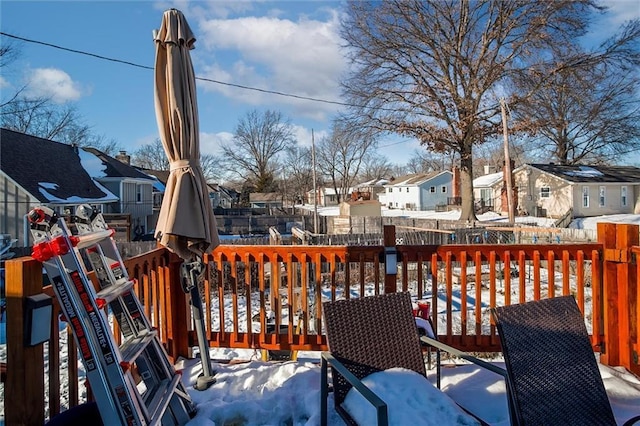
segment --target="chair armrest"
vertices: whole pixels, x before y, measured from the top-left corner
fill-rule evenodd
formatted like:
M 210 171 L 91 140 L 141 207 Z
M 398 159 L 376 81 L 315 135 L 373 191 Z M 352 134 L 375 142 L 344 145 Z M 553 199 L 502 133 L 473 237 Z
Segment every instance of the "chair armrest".
M 376 409 L 379 426 L 384 425 L 388 425 L 388 417 L 387 404 L 372 391 L 359 379 L 352 373 L 339 361 L 329 352 L 322 352 L 321 355 L 322 367 L 326 369 L 326 363 L 332 367 L 341 375 Z M 321 402 L 326 408 L 326 400 Z M 327 383 L 323 379 L 323 384 Z
M 424 343 L 432 346 L 473 363 L 477 365 L 502 376 L 506 379 L 508 379 L 507 371 L 506 370 L 488 362 L 475 357 L 468 354 L 431 338 L 425 336 L 421 336 L 420 339 Z
M 630 426 L 636 424 L 640 424 L 640 416 L 636 416 L 626 421 L 623 425 L 624 426 Z

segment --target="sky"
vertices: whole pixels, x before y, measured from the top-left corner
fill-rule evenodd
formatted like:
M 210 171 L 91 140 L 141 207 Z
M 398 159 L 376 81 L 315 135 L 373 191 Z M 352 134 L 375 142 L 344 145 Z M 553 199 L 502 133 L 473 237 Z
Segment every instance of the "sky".
M 19 42 L 20 57 L 9 67 L 3 67 L 0 77 L 1 99 L 27 83 L 28 94 L 51 96 L 56 102 L 72 104 L 97 134 L 113 139 L 129 152 L 158 138 L 153 101 L 153 70 L 155 52 L 151 32 L 160 26 L 163 11 L 173 6 L 183 11 L 197 39 L 192 55 L 196 76 L 218 82 L 197 80 L 202 153 L 217 154 L 221 141 L 230 140 L 238 121 L 252 110 L 277 110 L 290 120 L 299 143 L 310 147 L 312 129 L 316 140 L 326 135 L 338 107 L 330 102 L 340 102 L 339 80 L 346 68 L 338 34 L 340 1 L 150 1 L 21 1 L 3 0 L 0 4 L 0 30 L 11 35 L 131 63 L 125 64 L 28 42 Z M 612 9 L 610 16 L 598 23 L 597 35 L 603 37 L 625 19 L 640 16 L 640 6 L 636 0 L 606 0 Z M 390 137 L 381 139 L 379 151 L 394 163 L 405 164 L 419 146 L 417 141 Z M 309 97 L 329 102 L 316 102 L 293 97 Z M 279 92 L 295 96 L 279 96 L 262 90 Z M 231 85 L 239 85 L 260 90 L 248 90 Z M 0 41 L 6 44 L 7 37 L 2 35 Z

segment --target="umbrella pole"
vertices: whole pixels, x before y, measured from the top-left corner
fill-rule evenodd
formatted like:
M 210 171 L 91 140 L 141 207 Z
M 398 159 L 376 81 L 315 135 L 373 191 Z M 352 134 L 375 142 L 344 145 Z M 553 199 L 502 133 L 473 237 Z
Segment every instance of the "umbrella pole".
M 203 373 L 197 379 L 194 388 L 197 390 L 204 390 L 208 388 L 216 382 L 216 380 L 211 369 L 211 364 L 209 350 L 205 335 L 205 327 L 203 309 L 203 304 L 197 284 L 197 277 L 202 273 L 204 265 L 200 259 L 194 262 L 183 262 L 181 272 L 182 272 L 183 290 L 191 296 L 190 302 L 196 330 Z

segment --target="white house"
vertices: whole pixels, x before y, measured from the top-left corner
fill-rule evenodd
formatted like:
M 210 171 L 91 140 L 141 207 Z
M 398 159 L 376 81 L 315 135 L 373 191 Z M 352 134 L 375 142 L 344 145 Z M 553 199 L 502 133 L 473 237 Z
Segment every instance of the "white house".
M 474 200 L 478 211 L 489 210 L 500 212 L 501 210 L 501 197 L 503 186 L 503 172 L 492 173 L 491 170 L 485 167 L 485 174 L 476 178 L 473 180 Z
M 331 206 L 338 206 L 338 194 L 334 188 L 326 187 L 322 187 L 317 189 L 316 198 L 317 205 L 322 207 Z M 314 190 L 307 191 L 307 204 L 314 204 Z M 345 194 L 341 196 L 341 201 L 343 201 L 350 198 L 350 191 Z
M 436 206 L 447 205 L 448 197 L 452 197 L 452 191 L 453 173 L 450 171 L 443 171 L 424 174 L 414 174 L 401 177 L 394 180 L 384 185 L 385 191 L 379 194 L 378 198 L 381 204 L 389 208 L 411 210 L 435 210 Z
M 548 164 L 526 164 L 514 170 L 514 185 L 517 189 L 519 210 L 526 211 L 529 215 L 559 218 L 568 215 L 572 217 L 584 217 L 617 214 L 640 214 L 640 168 L 629 166 L 575 166 Z

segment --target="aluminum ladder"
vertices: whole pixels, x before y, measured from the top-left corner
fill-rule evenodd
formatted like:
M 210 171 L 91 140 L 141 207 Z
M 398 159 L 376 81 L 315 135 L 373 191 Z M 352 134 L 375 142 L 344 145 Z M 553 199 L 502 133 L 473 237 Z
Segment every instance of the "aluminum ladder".
M 88 205 L 80 205 L 71 219 L 71 225 L 76 232 L 72 233 L 68 224 L 47 207 L 35 207 L 28 215 L 34 242 L 32 257 L 42 262 L 51 283 L 65 319 L 71 327 L 104 425 L 181 425 L 189 421 L 195 412 L 195 408 L 181 381 L 181 376 L 171 364 L 155 330 L 148 321 L 141 304 L 133 290 L 134 280 L 130 279 L 113 239 L 114 231 L 108 227 L 101 214 L 94 211 Z M 111 311 L 120 328 L 122 345 L 118 345 L 104 308 Z M 88 275 L 89 270 L 94 271 L 100 290 L 96 290 Z

